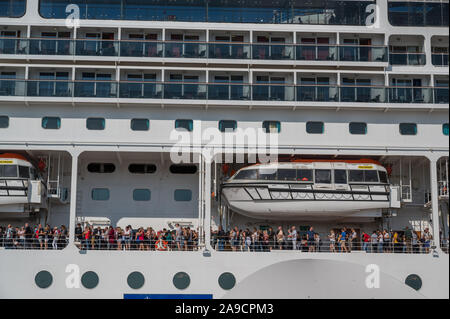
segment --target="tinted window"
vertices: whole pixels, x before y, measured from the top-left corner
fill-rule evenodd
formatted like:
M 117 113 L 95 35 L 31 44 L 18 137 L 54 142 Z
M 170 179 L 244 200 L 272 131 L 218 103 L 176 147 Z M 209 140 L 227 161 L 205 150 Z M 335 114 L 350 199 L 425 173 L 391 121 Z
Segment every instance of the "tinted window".
M 7 116 L 0 116 L 0 129 L 3 128 L 8 128 L 9 126 L 9 117 Z
M 99 201 L 105 201 L 109 200 L 110 196 L 110 194 L 109 189 L 103 188 L 96 188 L 92 190 L 92 195 L 91 193 L 92 200 Z
M 243 170 L 238 173 L 235 178 L 235 179 L 242 180 L 256 180 L 257 178 L 257 171 L 253 169 L 249 169 L 251 170 Z
M 111 163 L 90 163 L 87 168 L 90 173 L 113 173 L 115 170 L 115 165 Z
M 383 183 L 387 184 L 388 182 L 388 180 L 387 173 L 383 171 L 378 171 L 381 184 L 382 183 Z
M 30 172 L 29 167 L 23 166 L 19 166 L 19 177 L 22 178 L 28 178 L 26 179 L 30 178 Z
M 366 123 L 362 123 L 354 122 L 349 124 L 349 130 L 351 134 L 355 134 L 362 135 L 367 134 L 367 125 Z
M 132 119 L 131 122 L 131 130 L 136 131 L 148 131 L 149 129 L 149 120 L 147 119 Z
M 151 199 L 151 191 L 147 189 L 135 189 L 133 192 L 133 200 L 136 201 L 150 201 Z
M 313 180 L 313 172 L 312 170 L 304 169 L 298 169 L 297 172 L 297 180 L 300 181 L 307 181 L 312 182 Z
M 105 128 L 105 119 L 103 118 L 88 118 L 86 121 L 86 126 L 88 130 L 104 130 Z
M 397 26 L 448 26 L 448 3 L 444 3 L 428 2 L 430 3 L 415 1 L 417 2 L 409 1 L 395 1 L 389 2 L 389 20 L 392 25 Z
M 156 165 L 152 164 L 130 164 L 128 168 L 129 172 L 135 174 L 151 174 L 155 173 L 157 168 Z
M 42 118 L 42 128 L 47 129 L 59 129 L 61 125 L 61 119 L 58 117 L 46 117 Z
M 237 126 L 237 122 L 232 120 L 223 120 L 219 122 L 219 130 L 222 132 L 232 132 L 236 130 Z
M 185 131 L 189 131 L 189 132 L 193 131 L 193 121 L 191 120 L 176 120 L 175 123 L 175 128 L 176 130 Z
M 174 165 L 170 166 L 170 172 L 173 174 L 195 174 L 197 171 L 197 166 L 193 165 Z
M 364 182 L 364 171 L 360 170 L 349 170 L 349 176 L 348 178 L 349 182 Z
M 0 167 L 2 167 L 3 168 L 2 177 L 17 177 L 18 175 L 18 169 L 17 165 L 1 165 Z
M 281 127 L 281 126 L 280 122 L 276 121 L 264 121 L 262 125 L 263 129 L 265 133 L 280 133 Z
M 417 133 L 417 124 L 413 123 L 401 123 L 399 127 L 401 136 L 402 135 L 416 135 Z
M 0 0 L 0 17 L 5 17 L 14 18 L 21 17 L 25 14 L 26 6 L 26 0 Z
M 443 132 L 444 135 L 449 136 L 449 123 L 445 123 L 442 128 Z
M 345 170 L 334 170 L 334 180 L 335 184 L 347 184 L 347 171 Z
M 277 170 L 275 169 L 259 169 L 258 174 L 258 179 L 263 180 L 276 180 Z
M 188 202 L 192 200 L 192 191 L 190 190 L 183 190 L 179 189 L 181 190 L 175 190 L 174 195 L 174 200 L 177 201 Z
M 318 184 L 330 184 L 331 182 L 331 170 L 315 170 L 315 183 Z
M 306 127 L 306 129 L 307 133 L 312 134 L 323 134 L 324 132 L 324 123 L 322 122 L 307 122 Z
M 285 181 L 295 181 L 297 177 L 297 171 L 294 169 L 279 169 L 278 172 L 278 180 Z
M 378 181 L 378 174 L 376 170 L 365 170 L 364 173 L 364 178 L 365 182 L 369 182 L 368 183 L 372 182 L 377 183 Z

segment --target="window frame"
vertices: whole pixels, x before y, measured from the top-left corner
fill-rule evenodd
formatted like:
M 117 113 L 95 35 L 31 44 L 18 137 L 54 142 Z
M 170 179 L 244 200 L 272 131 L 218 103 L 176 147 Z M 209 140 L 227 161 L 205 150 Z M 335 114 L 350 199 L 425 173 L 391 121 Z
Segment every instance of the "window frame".
M 150 120 L 145 118 L 134 118 L 130 120 L 130 128 L 132 131 L 145 132 L 150 130 Z M 146 129 L 139 129 L 133 128 L 133 123 L 136 123 L 138 121 L 145 121 L 146 123 Z
M 187 132 L 192 132 L 194 128 L 194 124 L 192 119 L 176 119 L 174 125 L 174 127 L 176 131 Z M 189 128 L 187 129 L 178 125 L 180 123 L 182 123 L 182 121 L 186 121 L 189 125 Z
M 3 122 L 1 121 L 2 119 L 6 119 L 6 126 L 0 125 L 0 129 L 5 129 L 9 128 L 10 124 L 10 117 L 5 115 L 1 115 L 0 117 L 0 124 Z
M 368 126 L 366 122 L 350 122 L 349 125 L 349 133 L 352 135 L 367 135 L 368 131 Z M 362 134 L 360 131 L 354 132 L 356 131 L 352 131 L 352 125 L 363 125 L 364 127 L 364 131 Z
M 91 200 L 96 201 L 109 201 L 110 199 L 110 192 L 109 188 L 96 187 L 91 189 Z M 95 191 L 107 191 L 107 198 L 105 199 L 95 199 L 94 196 Z
M 86 119 L 86 129 L 89 130 L 98 131 L 102 131 L 106 129 L 106 119 L 101 117 L 90 117 Z M 101 120 L 102 122 L 102 126 L 104 126 L 100 129 L 94 128 L 89 128 L 89 121 L 93 121 L 94 120 Z
M 307 134 L 311 134 L 320 135 L 325 133 L 325 123 L 320 121 L 309 121 L 307 122 L 306 123 L 306 132 Z M 310 124 L 321 124 L 322 130 L 319 134 L 319 132 L 309 132 L 308 129 L 308 125 L 312 125 Z
M 133 189 L 132 197 L 134 202 L 147 202 L 151 201 L 151 190 L 146 188 L 135 188 L 137 189 Z M 147 198 L 147 196 L 143 199 L 137 199 L 136 196 L 136 192 L 140 192 L 141 191 L 145 191 L 148 196 Z
M 62 121 L 60 117 L 44 116 L 46 117 L 42 117 L 41 122 L 41 127 L 46 130 L 59 130 L 61 127 L 61 121 Z M 56 120 L 57 127 L 46 127 L 44 126 L 44 122 L 46 119 L 48 123 L 49 120 Z
M 399 126 L 399 131 L 400 135 L 405 136 L 417 136 L 418 132 L 418 127 L 417 123 L 414 123 L 406 122 L 404 123 L 400 123 Z M 411 134 L 402 132 L 402 126 L 406 126 L 404 125 L 414 125 L 414 134 Z

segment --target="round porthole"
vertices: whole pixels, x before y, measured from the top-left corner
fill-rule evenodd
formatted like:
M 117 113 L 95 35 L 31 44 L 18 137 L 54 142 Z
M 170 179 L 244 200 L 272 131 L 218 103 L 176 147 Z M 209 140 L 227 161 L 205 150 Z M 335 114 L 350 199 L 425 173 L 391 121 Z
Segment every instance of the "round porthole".
M 50 272 L 46 271 L 41 271 L 35 275 L 35 282 L 38 287 L 44 289 L 50 287 L 53 281 L 53 278 Z
M 180 290 L 183 290 L 189 287 L 190 283 L 190 278 L 188 274 L 184 272 L 180 272 L 176 274 L 173 279 L 173 283 L 176 288 Z
M 145 282 L 145 278 L 143 274 L 139 272 L 134 272 L 130 273 L 127 279 L 127 282 L 130 288 L 134 289 L 138 289 L 142 288 Z
M 219 277 L 218 282 L 220 287 L 225 290 L 230 290 L 234 288 L 236 283 L 236 280 L 235 276 L 231 273 L 224 273 Z
M 405 281 L 405 284 L 409 286 L 417 291 L 421 289 L 422 285 L 422 281 L 420 277 L 419 276 L 415 274 L 412 274 L 408 276 Z
M 96 273 L 92 271 L 87 271 L 89 272 L 84 273 L 81 279 L 81 282 L 84 287 L 88 289 L 92 289 L 96 287 L 97 286 L 99 282 L 99 278 L 97 274 Z

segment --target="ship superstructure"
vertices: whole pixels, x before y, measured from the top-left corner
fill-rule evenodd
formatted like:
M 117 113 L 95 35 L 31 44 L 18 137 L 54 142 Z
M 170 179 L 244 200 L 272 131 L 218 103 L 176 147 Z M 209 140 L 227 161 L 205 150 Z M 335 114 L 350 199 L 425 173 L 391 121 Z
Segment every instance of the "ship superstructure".
M 448 298 L 448 132 L 448 46 L 448 1 L 346 0 L 283 1 L 249 0 L 109 0 L 0 0 L 0 155 L 0 190 L 0 226 L 22 227 L 25 223 L 67 227 L 67 242 L 53 250 L 14 245 L 0 249 L 0 297 L 60 298 L 204 295 L 214 298 L 276 297 Z M 159 230 L 195 229 L 198 236 L 188 252 L 169 242 L 150 249 L 99 249 L 75 234 L 77 227 L 148 228 Z M 263 233 L 281 226 L 286 235 L 296 225 L 299 244 L 311 226 L 323 241 L 324 250 L 305 251 L 269 242 L 270 254 L 241 238 L 233 239 L 233 229 Z M 373 253 L 363 248 L 363 234 L 384 229 L 405 237 L 409 227 L 418 238 L 418 251 L 386 249 Z M 339 234 L 344 227 L 356 233 L 353 253 L 329 252 L 328 237 L 331 229 Z M 260 164 L 262 152 L 254 142 L 261 138 L 275 141 L 276 161 Z M 366 287 L 367 265 L 379 265 L 382 287 Z M 262 282 L 270 288 L 276 282 L 284 287 L 283 292 L 261 289 Z M 323 290 L 328 285 L 344 288 Z M 244 180 L 238 174 L 249 171 Z M 423 235 L 430 241 L 419 243 Z M 217 235 L 222 228 L 226 236 Z

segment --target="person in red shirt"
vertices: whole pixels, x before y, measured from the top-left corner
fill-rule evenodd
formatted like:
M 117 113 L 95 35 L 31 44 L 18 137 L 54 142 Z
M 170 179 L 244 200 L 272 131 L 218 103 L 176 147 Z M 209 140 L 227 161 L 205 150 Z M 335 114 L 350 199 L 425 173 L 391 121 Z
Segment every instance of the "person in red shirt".
M 362 233 L 363 249 L 364 251 L 368 252 L 368 245 L 370 240 L 370 236 L 366 233 L 364 232 Z
M 108 250 L 113 249 L 114 249 L 115 245 L 115 232 L 113 227 L 111 226 L 109 226 L 108 233 L 107 232 L 108 240 Z

